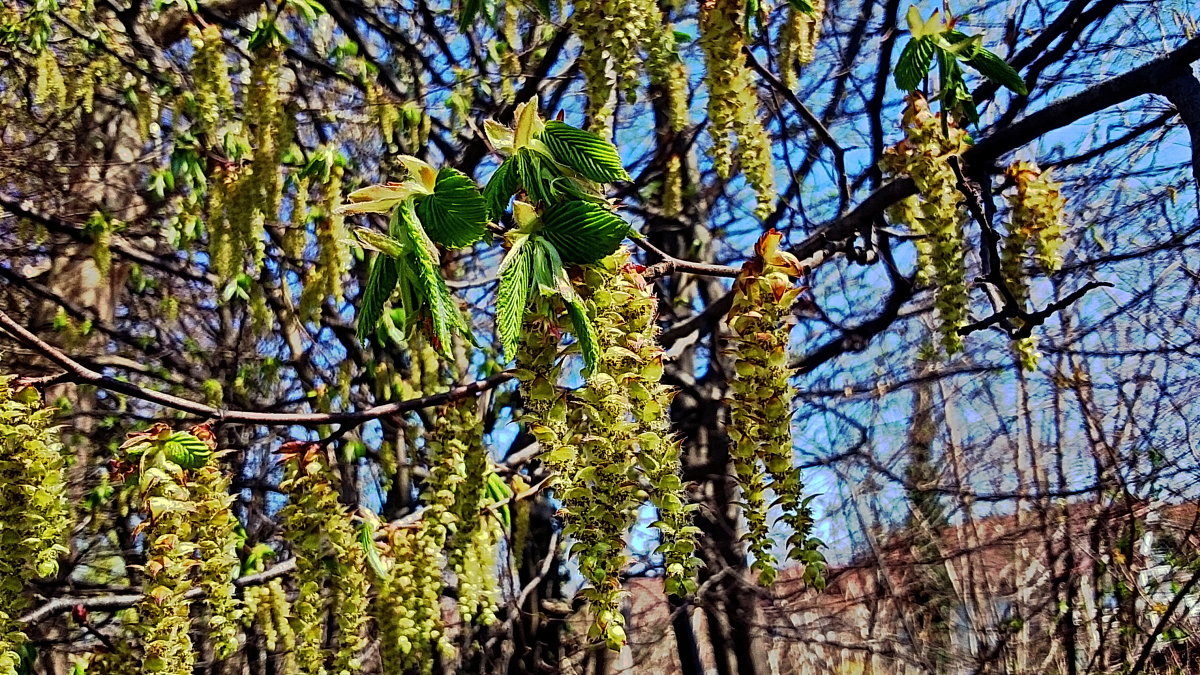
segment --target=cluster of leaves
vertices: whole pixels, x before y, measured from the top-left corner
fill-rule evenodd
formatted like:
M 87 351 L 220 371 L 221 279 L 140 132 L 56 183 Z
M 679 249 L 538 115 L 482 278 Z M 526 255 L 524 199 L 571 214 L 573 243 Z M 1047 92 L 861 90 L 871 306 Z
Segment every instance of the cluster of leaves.
M 1032 162 L 1017 161 L 1005 171 L 1014 186 L 1008 197 L 1010 209 L 1007 235 L 1004 241 L 1001 264 L 1006 284 L 1018 302 L 1026 303 L 1029 293 L 1029 282 L 1026 262 L 1030 257 L 1035 266 L 1045 272 L 1054 272 L 1062 263 L 1064 199 L 1059 184 Z M 1036 337 L 1032 336 L 1015 339 L 1013 346 L 1024 367 L 1031 370 L 1037 365 L 1038 355 Z
M 813 497 L 805 497 L 799 469 L 794 466 L 791 427 L 792 407 L 796 392 L 791 384 L 788 363 L 790 329 L 795 320 L 790 310 L 802 290 L 791 280 L 803 272 L 797 258 L 778 248 L 783 235 L 771 229 L 755 244 L 755 257 L 746 263 L 734 285 L 734 297 L 728 320 L 731 333 L 731 352 L 736 377 L 731 381 L 729 398 L 731 455 L 742 493 L 742 510 L 748 526 L 746 537 L 760 584 L 771 584 L 775 578 L 777 561 L 771 549 L 766 489 L 773 491 L 776 500 L 768 506 L 782 510 L 781 521 L 792 531 L 787 541 L 787 555 L 805 565 L 804 581 L 822 588 L 825 561 L 818 549 L 824 544 L 811 536 L 812 520 L 809 504 Z
M 891 212 L 892 220 L 906 223 L 917 234 L 918 266 L 917 282 L 923 284 L 933 284 L 942 345 L 948 355 L 962 350 L 962 339 L 957 330 L 965 324 L 968 308 L 968 292 L 966 282 L 964 230 L 967 215 L 954 171 L 947 160 L 964 152 L 971 141 L 965 131 L 945 119 L 944 115 L 931 113 L 925 98 L 912 93 L 904 115 L 905 140 L 886 151 L 882 167 L 893 174 L 911 176 L 920 195 L 902 201 Z
M 24 593 L 25 584 L 33 579 L 53 576 L 57 573 L 59 556 L 67 551 L 63 541 L 69 524 L 65 493 L 64 457 L 57 427 L 52 425 L 55 409 L 41 407 L 41 395 L 31 387 L 23 387 L 10 376 L 0 376 L 0 527 L 0 624 L 0 674 L 16 674 L 22 665 L 26 638 L 17 621 L 27 603 Z
M 234 597 L 233 576 L 237 569 L 237 522 L 231 511 L 227 479 L 214 463 L 216 444 L 212 431 L 202 425 L 186 431 L 174 431 L 164 423 L 156 423 L 145 431 L 131 433 L 121 448 L 124 457 L 118 471 L 128 470 L 145 518 L 134 532 L 144 532 L 146 559 L 143 569 L 145 598 L 137 607 L 143 670 L 149 673 L 191 673 L 196 658 L 190 635 L 191 624 L 188 592 L 196 586 L 202 590 L 218 658 L 230 655 L 236 648 L 240 608 Z
M 932 68 L 935 56 L 938 67 L 939 81 L 938 97 L 944 111 L 976 124 L 979 118 L 973 97 L 967 87 L 960 63 L 976 71 L 989 80 L 1020 95 L 1028 94 L 1025 83 L 1018 73 L 999 56 L 981 46 L 982 35 L 970 36 L 955 28 L 956 18 L 949 15 L 944 17 L 936 9 L 928 19 L 923 19 L 915 5 L 908 9 L 907 19 L 912 38 L 906 45 L 897 62 L 894 73 L 896 87 L 907 92 L 919 89 Z

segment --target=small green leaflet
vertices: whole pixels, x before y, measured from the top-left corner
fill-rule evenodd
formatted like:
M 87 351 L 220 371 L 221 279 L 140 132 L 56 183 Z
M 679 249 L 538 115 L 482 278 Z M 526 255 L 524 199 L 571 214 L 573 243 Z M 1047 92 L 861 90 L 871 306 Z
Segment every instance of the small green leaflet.
M 579 343 L 584 362 L 583 374 L 587 377 L 591 375 L 599 359 L 598 338 L 593 325 L 578 297 L 570 299 L 564 298 L 568 313 L 571 319 L 576 337 Z
M 405 254 L 406 248 L 402 242 L 390 236 L 375 231 L 369 228 L 358 227 L 353 230 L 354 236 L 362 248 L 378 252 L 397 259 Z
M 542 216 L 541 234 L 554 245 L 564 262 L 589 265 L 614 252 L 630 231 L 629 225 L 615 213 L 596 203 L 579 201 L 567 201 L 552 206 Z
M 189 432 L 178 431 L 173 433 L 163 442 L 162 449 L 166 459 L 184 469 L 195 469 L 207 464 L 213 453 L 209 445 Z
M 485 233 L 488 219 L 487 208 L 483 197 L 474 182 L 468 176 L 455 169 L 446 167 L 439 170 L 433 194 L 416 198 L 416 214 L 428 235 L 434 241 L 449 248 L 461 248 L 479 241 Z
M 499 269 L 499 284 L 496 307 L 497 329 L 506 355 L 514 358 L 519 346 L 521 327 L 533 280 L 533 270 L 532 261 L 538 244 L 531 243 L 529 237 L 520 237 L 501 263 Z
M 563 270 L 563 265 L 561 257 L 555 247 L 545 239 L 541 237 L 533 237 L 531 243 L 536 247 L 533 259 L 533 280 L 542 295 L 552 295 L 561 293 L 558 282 L 558 276 Z M 571 294 L 575 293 L 568 284 L 567 289 Z
M 372 524 L 364 520 L 359 526 L 358 539 L 360 546 L 363 548 L 368 565 L 375 575 L 381 580 L 389 578 L 390 574 L 380 556 L 374 540 L 374 528 Z
M 1007 88 L 1020 95 L 1028 95 L 1028 89 L 1022 77 L 1006 62 L 996 54 L 978 45 L 974 45 L 957 56 L 967 65 L 994 83 Z M 954 45 L 972 38 L 957 30 L 949 30 L 945 35 L 946 41 Z
M 395 289 L 399 279 L 398 261 L 384 254 L 377 254 L 372 262 L 366 284 L 363 289 L 357 324 L 357 334 L 360 339 L 366 339 L 373 333 L 382 315 L 384 307 Z
M 918 89 L 931 68 L 932 60 L 936 47 L 931 37 L 925 37 L 911 39 L 902 52 L 896 64 L 894 76 L 896 85 L 900 90 L 909 91 Z
M 555 161 L 577 172 L 586 178 L 599 183 L 630 180 L 630 178 L 623 166 L 615 146 L 611 143 L 592 133 L 573 127 L 562 122 L 552 120 L 545 123 L 545 128 L 539 138 L 551 152 Z
M 494 222 L 498 220 L 501 214 L 506 211 L 510 199 L 518 189 L 517 161 L 516 157 L 509 157 L 496 170 L 491 177 L 483 192 L 488 214 L 488 219 Z
M 512 498 L 514 495 L 512 490 L 504 480 L 498 474 L 493 471 L 489 471 L 486 478 L 485 489 L 487 495 L 493 504 L 499 503 Z M 511 514 L 508 503 L 505 503 L 498 508 L 498 516 L 506 529 L 511 528 Z
M 432 327 L 431 342 L 436 351 L 446 359 L 452 358 L 451 332 L 462 328 L 465 323 L 440 272 L 437 251 L 418 223 L 412 200 L 407 200 L 393 212 L 393 229 L 413 243 L 408 261 L 410 269 L 414 272 L 417 286 L 420 291 L 419 298 L 427 302 L 430 310 Z M 410 315 L 410 321 L 416 318 Z

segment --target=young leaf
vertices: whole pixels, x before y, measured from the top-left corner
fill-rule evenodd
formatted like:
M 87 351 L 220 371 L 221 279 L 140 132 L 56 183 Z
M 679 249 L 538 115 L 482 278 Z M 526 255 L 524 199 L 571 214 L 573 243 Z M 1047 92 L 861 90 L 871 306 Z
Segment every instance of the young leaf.
M 428 302 L 432 327 L 431 341 L 436 351 L 445 358 L 451 359 L 451 333 L 464 327 L 465 323 L 441 274 L 436 249 L 418 223 L 412 201 L 407 201 L 393 213 L 392 227 L 411 244 L 411 251 L 408 257 L 409 267 L 414 273 L 419 291 L 418 301 Z
M 378 252 L 393 258 L 399 258 L 405 254 L 406 248 L 402 242 L 390 236 L 380 233 L 368 228 L 354 228 L 353 234 L 362 248 Z
M 557 162 L 576 171 L 587 179 L 601 183 L 629 180 L 629 176 L 622 164 L 616 149 L 612 144 L 596 135 L 558 121 L 547 121 L 539 138 L 551 152 Z
M 366 339 L 373 333 L 382 315 L 384 307 L 394 291 L 399 278 L 398 261 L 386 255 L 376 255 L 371 265 L 366 284 L 363 289 L 357 321 L 357 334 L 360 339 Z
M 584 362 L 583 374 L 587 377 L 591 375 L 599 358 L 598 339 L 593 325 L 585 310 L 581 301 L 577 297 L 565 301 L 567 310 L 572 322 L 574 332 L 580 347 Z
M 1016 70 L 996 54 L 976 44 L 955 55 L 961 60 L 989 80 L 999 85 L 1007 88 L 1020 95 L 1027 95 L 1028 91 L 1026 83 Z M 955 45 L 971 40 L 973 37 L 956 30 L 946 31 L 945 38 L 950 44 Z
M 497 328 L 505 354 L 511 357 L 515 356 L 519 343 L 522 322 L 533 279 L 532 260 L 535 253 L 536 244 L 531 244 L 528 237 L 520 237 L 499 266 L 499 285 L 496 306 Z
M 935 49 L 934 40 L 928 37 L 911 39 L 902 52 L 896 64 L 894 75 L 896 85 L 900 90 L 909 91 L 919 88 L 930 69 Z
M 583 264 L 592 263 L 614 252 L 630 230 L 629 225 L 615 213 L 595 203 L 578 201 L 566 201 L 551 207 L 543 214 L 541 234 L 552 243 L 565 262 Z
M 545 239 L 540 237 L 532 237 L 530 243 L 536 247 L 533 258 L 533 279 L 542 294 L 549 295 L 560 292 L 558 280 L 559 276 L 563 271 L 562 259 L 555 247 Z M 568 283 L 567 290 L 573 292 Z
M 416 214 L 429 237 L 434 241 L 449 248 L 461 248 L 472 244 L 481 239 L 486 231 L 487 208 L 483 197 L 472 180 L 460 171 L 447 167 L 439 170 L 433 193 L 416 199 Z
M 1022 77 L 1006 62 L 997 55 L 983 48 L 977 48 L 974 55 L 965 61 L 967 65 L 978 72 L 986 78 L 999 85 L 1007 88 L 1018 94 L 1023 96 L 1028 94 L 1028 89 Z
M 510 157 L 503 162 L 492 175 L 484 189 L 483 194 L 487 209 L 487 216 L 490 221 L 496 222 L 507 208 L 509 201 L 518 189 L 518 177 L 517 164 L 519 160 L 515 157 Z

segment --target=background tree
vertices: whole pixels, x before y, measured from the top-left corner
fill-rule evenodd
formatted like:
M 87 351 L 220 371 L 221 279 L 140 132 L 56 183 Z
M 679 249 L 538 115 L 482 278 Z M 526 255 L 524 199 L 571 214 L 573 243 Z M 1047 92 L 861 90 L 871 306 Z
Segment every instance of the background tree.
M 7 644 L 0 666 L 66 672 L 555 671 L 586 659 L 599 668 L 617 663 L 590 637 L 620 648 L 622 614 L 631 612 L 618 587 L 595 585 L 584 596 L 596 611 L 573 616 L 575 587 L 615 575 L 667 577 L 670 668 L 765 673 L 783 649 L 811 644 L 823 622 L 796 623 L 787 611 L 802 594 L 786 581 L 820 587 L 820 564 L 807 537 L 787 543 L 810 515 L 834 567 L 872 570 L 873 618 L 863 618 L 845 649 L 925 671 L 1132 671 L 1186 661 L 1182 607 L 1198 580 L 1183 526 L 1164 551 L 1141 545 L 1160 504 L 1195 502 L 1195 311 L 1200 57 L 1189 3 L 1066 0 L 1022 7 L 891 2 L 458 4 L 289 0 L 156 3 L 19 1 L 0 9 L 0 327 L 9 339 L 2 370 L 29 378 L 12 385 L 4 415 L 31 415 L 31 383 L 60 410 L 67 464 L 61 498 L 72 511 L 58 563 L 12 574 L 27 599 L 0 608 Z M 625 242 L 642 268 L 564 256 L 565 284 L 508 260 L 519 241 L 570 251 L 558 202 L 597 205 L 578 219 L 588 231 L 625 219 L 643 236 Z M 779 409 L 743 410 L 753 380 L 795 387 L 792 466 L 804 468 L 806 508 L 767 509 L 777 495 L 796 494 L 788 466 L 764 450 L 781 434 Z M 607 175 L 570 160 L 549 136 L 522 132 L 520 109 L 616 143 L 618 165 Z M 918 611 L 901 569 L 912 563 L 945 570 L 951 618 L 943 641 L 919 640 Z M 762 314 L 744 300 L 766 288 L 791 332 L 784 381 L 748 345 Z M 410 218 L 347 214 L 351 191 L 389 181 L 416 181 L 388 213 L 411 213 L 437 246 L 423 248 Z M 488 226 L 461 241 L 449 235 L 476 217 L 437 216 L 438 191 L 483 186 Z M 994 517 L 1012 516 L 1016 545 L 1000 574 L 984 555 Z M 31 428 L 3 419 L 5 462 L 23 468 L 43 415 Z M 631 617 L 623 659 L 650 659 L 652 626 Z M 391 258 L 402 270 L 435 269 L 454 299 L 429 277 L 396 271 L 395 293 L 372 293 Z M 890 553 L 896 530 L 921 528 L 914 555 L 899 561 Z M 1166 563 L 1166 597 L 1146 585 L 1146 570 Z M 498 289 L 507 277 L 529 281 L 520 303 Z M 772 592 L 755 584 L 795 550 Z M 697 526 L 697 571 L 685 537 L 657 533 Z M 801 271 L 805 291 L 793 299 L 778 276 Z M 772 227 L 791 259 L 756 246 Z M 669 426 L 635 413 L 669 411 Z

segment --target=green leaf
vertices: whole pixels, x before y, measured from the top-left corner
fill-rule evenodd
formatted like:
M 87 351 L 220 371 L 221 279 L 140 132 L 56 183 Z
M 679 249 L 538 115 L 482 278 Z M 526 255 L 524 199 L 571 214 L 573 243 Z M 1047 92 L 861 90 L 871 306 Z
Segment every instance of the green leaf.
M 412 244 L 407 267 L 413 271 L 418 292 L 417 301 L 425 301 L 429 310 L 432 331 L 429 336 L 435 350 L 446 359 L 452 358 L 451 332 L 459 331 L 469 336 L 469 330 L 464 330 L 466 324 L 441 274 L 436 249 L 418 223 L 412 201 L 407 201 L 393 213 L 393 229 Z M 409 322 L 416 319 L 410 307 Z
M 629 225 L 616 214 L 601 205 L 590 202 L 566 201 L 551 207 L 542 216 L 541 234 L 554 245 L 564 262 L 583 264 L 593 263 L 614 252 L 630 231 Z
M 974 45 L 960 53 L 956 54 L 957 58 L 992 82 L 1009 89 L 1020 95 L 1027 95 L 1028 91 L 1026 83 L 1016 70 L 996 54 L 978 45 Z M 974 39 L 958 30 L 951 30 L 946 32 L 944 36 L 947 42 L 954 45 Z
M 205 465 L 213 455 L 211 448 L 205 442 L 188 432 L 173 432 L 163 443 L 163 454 L 168 460 L 184 469 L 195 469 Z
M 788 0 L 788 3 L 793 9 L 810 15 L 815 13 L 815 6 L 811 0 Z
M 536 245 L 524 236 L 518 240 L 500 264 L 499 273 L 499 285 L 496 306 L 497 328 L 505 354 L 511 358 L 515 357 L 519 344 L 523 318 L 533 280 L 532 260 L 536 252 Z
M 911 39 L 902 52 L 897 62 L 894 73 L 895 84 L 898 88 L 905 91 L 918 89 L 930 70 L 935 49 L 934 41 L 930 36 Z
M 560 292 L 558 278 L 563 271 L 563 264 L 560 254 L 554 246 L 543 237 L 533 237 L 530 242 L 536 247 L 533 259 L 533 280 L 537 285 L 541 293 L 545 295 L 550 295 Z
M 434 241 L 449 248 L 461 248 L 479 241 L 485 233 L 488 216 L 484 199 L 474 182 L 466 175 L 455 169 L 447 167 L 439 170 L 433 193 L 416 199 L 416 214 L 429 237 Z
M 391 236 L 380 233 L 368 228 L 359 228 L 353 229 L 353 234 L 362 248 L 378 252 L 393 258 L 400 258 L 406 253 L 406 247 L 402 242 Z
M 390 575 L 380 555 L 374 540 L 374 532 L 375 528 L 369 523 L 364 521 L 360 525 L 358 535 L 358 540 L 360 545 L 364 550 L 366 561 L 370 568 L 379 579 L 387 579 Z
M 580 347 L 584 362 L 583 374 L 587 377 L 591 375 L 599 358 L 598 339 L 593 325 L 584 308 L 583 304 L 577 297 L 566 301 L 566 307 L 572 323 L 575 335 Z
M 518 160 L 514 157 L 510 157 L 503 162 L 492 175 L 483 192 L 483 196 L 486 203 L 488 219 L 494 222 L 498 220 L 503 212 L 507 209 L 510 198 L 516 193 L 519 185 L 517 167 Z
M 551 152 L 556 161 L 576 171 L 587 179 L 601 183 L 606 182 L 625 181 L 630 179 L 613 144 L 596 135 L 558 121 L 547 121 L 540 139 Z
M 357 334 L 360 339 L 366 339 L 373 333 L 382 315 L 384 307 L 394 291 L 399 278 L 398 261 L 383 254 L 375 256 L 372 262 L 366 283 L 363 289 L 357 323 Z

